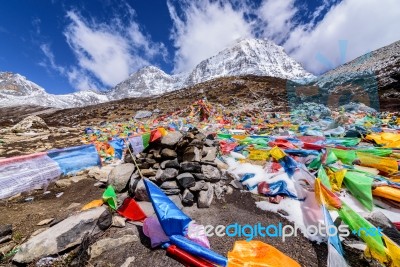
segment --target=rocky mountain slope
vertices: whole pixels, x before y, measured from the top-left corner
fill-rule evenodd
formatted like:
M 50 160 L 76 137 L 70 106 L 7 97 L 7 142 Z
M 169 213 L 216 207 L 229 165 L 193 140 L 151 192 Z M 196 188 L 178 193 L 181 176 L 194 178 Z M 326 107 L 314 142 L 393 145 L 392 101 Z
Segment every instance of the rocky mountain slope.
M 400 97 L 400 40 L 389 45 L 366 54 L 321 75 L 316 81 L 315 85 L 321 88 L 321 94 L 328 97 L 334 95 L 345 98 L 351 97 L 377 109 L 393 107 L 394 108 Z
M 221 77 L 225 77 L 249 75 L 266 76 L 292 80 L 300 78 L 313 78 L 314 76 L 303 69 L 301 65 L 287 55 L 282 48 L 269 41 L 253 39 L 241 40 L 212 57 L 201 62 L 191 72 L 175 75 L 170 75 L 153 66 L 149 66 L 141 69 L 107 92 L 103 93 L 84 91 L 66 95 L 50 95 L 41 87 L 29 81 L 24 77 L 18 74 L 6 73 L 0 73 L 0 107 L 23 105 L 36 105 L 60 108 L 77 107 L 95 104 L 132 97 L 144 97 L 158 95 L 176 90 Z

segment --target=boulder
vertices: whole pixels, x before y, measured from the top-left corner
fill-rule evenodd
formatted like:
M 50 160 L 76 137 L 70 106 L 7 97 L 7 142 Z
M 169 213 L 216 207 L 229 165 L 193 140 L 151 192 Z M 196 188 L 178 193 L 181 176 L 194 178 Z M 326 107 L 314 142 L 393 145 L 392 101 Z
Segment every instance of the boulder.
M 156 174 L 156 180 L 160 182 L 163 182 L 167 180 L 170 180 L 175 179 L 179 172 L 177 169 L 171 168 L 166 168 L 165 170 L 159 169 Z
M 177 181 L 173 180 L 171 181 L 166 181 L 161 184 L 160 187 L 162 189 L 168 190 L 169 189 L 179 189 L 179 187 L 177 183 Z
M 197 139 L 195 139 L 189 143 L 189 146 L 193 146 L 199 148 L 200 150 L 203 146 L 203 142 Z
M 183 136 L 179 131 L 173 131 L 175 132 L 170 132 L 161 139 L 161 143 L 163 146 L 170 147 L 174 147 L 179 141 Z
M 206 182 L 203 180 L 201 180 L 196 182 L 195 181 L 195 185 L 189 188 L 190 191 L 195 192 L 203 190 L 207 190 L 208 188 Z
M 99 216 L 106 210 L 106 207 L 102 207 L 94 208 L 77 214 L 70 217 L 49 228 L 45 231 L 31 238 L 26 242 L 21 245 L 13 260 L 18 263 L 29 263 L 33 261 L 50 255 L 54 255 L 81 243 L 83 238 L 87 234 L 95 234 L 100 230 L 96 227 Z
M 108 184 L 112 185 L 117 193 L 123 191 L 128 183 L 131 176 L 135 169 L 135 165 L 131 163 L 124 163 L 126 164 L 117 165 L 110 173 L 108 179 Z
M 91 168 L 90 169 L 88 173 L 89 177 L 93 178 L 101 182 L 106 183 L 108 180 L 109 173 L 114 169 L 114 166 L 108 165 L 107 166 L 101 167 L 102 168 L 96 166 Z
M 189 172 L 194 173 L 192 172 L 199 173 L 200 173 L 202 168 L 199 162 L 182 162 L 181 164 L 180 162 L 181 171 L 184 172 Z
M 202 161 L 214 162 L 216 158 L 217 152 L 217 148 L 215 147 L 203 147 L 203 152 L 205 152 L 205 156 L 203 157 Z
M 152 169 L 142 169 L 140 170 L 142 174 L 144 177 L 148 177 L 155 176 L 157 172 L 156 170 Z
M 135 114 L 134 119 L 140 119 L 147 118 L 152 116 L 152 112 L 151 111 L 141 110 L 139 111 Z
M 215 182 L 219 181 L 221 178 L 221 174 L 218 168 L 215 167 L 210 165 L 202 165 L 201 168 L 202 172 L 204 175 L 206 181 Z
M 198 203 L 198 208 L 209 208 L 212 202 L 214 194 L 214 190 L 212 185 L 208 183 L 208 187 L 207 191 L 200 191 L 198 196 L 198 200 L 197 205 Z
M 49 128 L 43 119 L 37 116 L 33 115 L 32 115 L 25 118 L 21 121 L 12 127 L 11 130 L 12 132 L 17 133 L 32 132 L 30 131 L 37 132 L 49 131 Z
M 169 196 L 170 195 L 176 195 L 180 194 L 181 190 L 179 189 L 162 189 L 165 194 Z
M 121 228 L 125 227 L 126 223 L 126 219 L 124 217 L 118 216 L 117 215 L 112 217 L 112 226 L 116 227 Z
M 180 165 L 178 161 L 178 159 L 172 159 L 174 160 L 170 160 L 165 163 L 165 168 L 171 168 L 180 169 Z
M 183 156 L 182 160 L 185 162 L 197 161 L 198 163 L 201 159 L 201 150 L 198 148 L 194 146 L 190 146 L 186 148 L 183 154 Z
M 177 180 L 180 185 L 184 188 L 194 187 L 196 182 L 194 176 L 190 173 L 182 173 L 177 176 Z
M 192 173 L 195 178 L 197 181 L 200 180 L 205 180 L 206 179 L 203 173 Z
M 140 179 L 137 183 L 136 187 L 134 191 L 134 195 L 137 200 L 145 201 L 149 201 L 149 199 L 145 185 L 143 179 Z
M 182 195 L 182 204 L 186 206 L 192 206 L 194 203 L 194 196 L 192 192 L 191 192 L 187 189 L 185 189 Z
M 175 150 L 168 148 L 164 148 L 161 152 L 161 157 L 165 159 L 172 159 L 177 157 L 177 154 Z
M 12 225 L 10 224 L 6 224 L 8 225 L 0 225 L 0 238 L 6 236 L 11 235 L 12 233 Z
M 121 246 L 129 243 L 133 243 L 139 241 L 139 240 L 138 236 L 134 235 L 125 235 L 119 238 L 108 238 L 102 239 L 96 242 L 92 245 L 90 246 L 89 251 L 90 258 L 95 258 L 101 255 L 106 252 L 114 249 Z

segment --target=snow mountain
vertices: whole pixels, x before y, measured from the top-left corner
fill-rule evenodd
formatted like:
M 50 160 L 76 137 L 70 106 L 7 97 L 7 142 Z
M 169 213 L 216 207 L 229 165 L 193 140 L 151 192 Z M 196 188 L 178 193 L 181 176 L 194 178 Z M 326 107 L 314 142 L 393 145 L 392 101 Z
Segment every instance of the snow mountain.
M 45 89 L 34 83 L 28 80 L 22 75 L 9 72 L 0 72 L 0 107 L 17 106 L 23 105 L 42 106 L 59 108 L 64 109 L 62 108 L 78 107 L 90 104 L 96 104 L 109 101 L 109 98 L 103 94 L 89 90 L 76 92 L 71 94 L 59 95 L 50 94 L 45 91 Z
M 190 72 L 173 75 L 168 74 L 156 67 L 152 66 L 145 67 L 132 74 L 126 79 L 108 91 L 103 93 L 91 91 L 82 91 L 65 95 L 55 95 L 49 94 L 41 87 L 20 75 L 7 72 L 0 73 L 0 107 L 26 105 L 35 105 L 59 108 L 67 108 L 91 105 L 124 98 L 153 96 L 195 85 L 199 83 L 222 77 L 249 75 L 268 76 L 291 80 L 306 79 L 312 79 L 316 77 L 303 69 L 300 64 L 286 54 L 283 48 L 267 40 L 251 39 L 242 39 L 213 56 L 201 62 Z

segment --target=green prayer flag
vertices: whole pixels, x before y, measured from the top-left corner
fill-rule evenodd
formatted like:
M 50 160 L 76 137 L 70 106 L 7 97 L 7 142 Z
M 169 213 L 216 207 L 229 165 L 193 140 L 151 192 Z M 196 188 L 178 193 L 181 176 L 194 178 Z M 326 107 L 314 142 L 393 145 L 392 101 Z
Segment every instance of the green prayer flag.
M 329 181 L 329 178 L 326 173 L 322 165 L 319 168 L 317 175 L 317 179 L 318 177 L 324 185 L 329 189 L 332 189 L 331 185 Z
M 353 210 L 342 201 L 342 207 L 338 211 L 340 218 L 348 225 L 350 229 L 354 234 L 358 236 L 366 243 L 368 247 L 375 255 L 377 254 L 383 257 L 386 255 L 385 251 L 385 247 L 383 243 L 382 238 L 379 234 L 370 234 L 369 231 L 372 230 L 376 230 L 377 228 Z
M 352 165 L 353 161 L 357 158 L 356 151 L 354 150 L 344 150 L 333 148 L 329 148 L 328 151 L 328 153 L 332 151 L 338 159 L 342 161 L 345 164 Z
M 344 179 L 344 183 L 347 188 L 358 201 L 365 207 L 370 211 L 371 211 L 373 207 L 372 188 L 373 178 L 369 177 L 364 173 L 348 170 L 346 174 Z
M 115 210 L 116 210 L 117 202 L 117 196 L 114 189 L 111 185 L 109 185 L 104 192 L 102 197 L 103 197 L 104 202 L 107 202 L 110 207 Z

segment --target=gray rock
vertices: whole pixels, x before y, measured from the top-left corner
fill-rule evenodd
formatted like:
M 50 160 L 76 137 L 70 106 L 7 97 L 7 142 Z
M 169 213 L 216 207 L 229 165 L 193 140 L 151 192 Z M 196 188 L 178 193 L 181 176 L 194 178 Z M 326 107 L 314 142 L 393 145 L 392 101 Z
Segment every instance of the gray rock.
M 208 190 L 206 191 L 200 191 L 198 196 L 198 200 L 197 205 L 198 203 L 198 208 L 209 208 L 213 200 L 214 192 L 214 191 L 213 187 L 209 184 L 208 185 Z
M 103 206 L 85 211 L 72 216 L 64 220 L 43 232 L 29 239 L 28 241 L 21 245 L 13 260 L 18 263 L 28 263 L 46 256 L 57 254 L 69 248 L 80 244 L 83 238 L 87 234 L 93 234 L 97 233 L 96 227 L 97 221 L 100 216 L 107 208 Z
M 125 262 L 119 267 L 127 267 L 131 266 L 131 262 L 132 264 L 135 260 L 135 257 L 133 256 L 126 258 Z
M 98 219 L 97 224 L 98 228 L 104 231 L 108 229 L 112 224 L 112 215 L 109 209 L 106 209 L 100 216 Z
M 177 157 L 177 155 L 176 151 L 169 148 L 164 148 L 161 152 L 161 157 L 165 159 L 172 159 Z
M 170 180 L 175 179 L 179 172 L 177 169 L 171 168 L 166 168 L 165 170 L 159 169 L 156 174 L 156 180 L 160 182 L 163 182 L 167 180 Z
M 10 224 L 6 224 L 8 225 L 0 225 L 0 237 L 2 237 L 7 236 L 12 234 L 12 225 Z
M 30 132 L 30 131 L 37 132 L 47 131 L 50 129 L 49 128 L 43 119 L 39 117 L 34 115 L 30 115 L 15 125 L 11 128 L 11 132 L 17 133 Z
M 195 138 L 200 141 L 204 141 L 206 138 L 206 137 L 203 133 L 199 133 L 195 135 Z
M 203 146 L 203 142 L 197 139 L 195 139 L 189 143 L 189 146 L 193 146 L 199 148 L 200 150 Z
M 108 179 L 108 184 L 112 185 L 114 188 L 116 192 L 120 192 L 124 190 L 126 187 L 128 183 L 131 176 L 135 169 L 135 165 L 131 163 L 126 163 L 116 166 L 110 173 Z
M 206 186 L 206 182 L 203 180 L 199 180 L 201 181 L 197 181 L 194 186 L 190 187 L 189 190 L 193 192 L 195 192 L 203 190 L 207 190 L 209 188 Z
M 205 174 L 199 173 L 192 173 L 196 180 L 198 181 L 201 180 L 199 181 L 204 180 L 206 179 L 204 175 Z
M 185 189 L 182 195 L 182 204 L 188 206 L 192 206 L 194 203 L 194 195 L 187 189 Z
M 221 199 L 222 198 L 225 191 L 223 186 L 220 185 L 220 183 L 216 183 L 212 184 L 212 185 L 214 189 L 215 197 L 216 195 L 217 199 Z
M 160 186 L 161 189 L 179 189 L 179 187 L 177 183 L 177 181 L 173 180 L 171 181 L 167 181 L 163 182 Z
M 0 244 L 8 242 L 12 239 L 12 236 L 10 235 L 6 235 L 8 236 L 0 237 Z
M 163 138 L 162 136 L 161 144 L 164 146 L 170 147 L 174 147 L 179 141 L 183 136 L 179 131 L 173 131 L 175 132 L 170 132 L 166 135 Z
M 97 257 L 108 251 L 112 250 L 123 245 L 136 242 L 140 240 L 139 239 L 138 236 L 134 235 L 125 235 L 117 239 L 112 238 L 108 238 L 102 239 L 96 242 L 92 245 L 90 246 L 89 250 L 89 254 L 92 259 Z
M 37 224 L 37 226 L 41 226 L 46 225 L 54 221 L 54 218 L 48 218 L 50 219 L 46 219 L 41 221 Z
M 118 216 L 113 216 L 112 219 L 112 226 L 120 228 L 122 228 L 126 226 L 126 219 L 124 217 Z
M 184 162 L 188 162 L 195 161 L 199 162 L 201 159 L 201 150 L 198 148 L 194 146 L 190 146 L 186 148 L 183 155 L 183 158 L 182 158 Z
M 147 158 L 145 159 L 148 164 L 153 165 L 157 163 L 155 159 L 149 158 Z
M 180 165 L 178 161 L 178 159 L 172 159 L 174 160 L 170 160 L 165 163 L 165 168 L 171 168 L 180 169 Z
M 160 167 L 161 169 L 165 169 L 166 167 L 166 163 L 170 162 L 168 161 L 170 160 L 166 160 L 160 163 Z
M 61 180 L 57 180 L 55 183 L 56 186 L 61 188 L 70 186 L 72 183 L 73 182 L 69 179 L 59 179 Z
M 161 152 L 160 154 L 161 150 L 160 149 L 156 149 L 153 151 L 153 155 L 154 159 L 161 159 Z
M 204 150 L 206 154 L 205 155 L 202 160 L 203 161 L 214 162 L 216 158 L 217 150 L 217 148 L 215 147 L 203 147 L 203 152 Z
M 162 189 L 162 190 L 165 194 L 169 196 L 170 195 L 176 195 L 180 194 L 181 190 L 179 189 Z
M 232 180 L 229 184 L 235 188 L 241 190 L 245 189 L 244 188 L 241 182 L 240 182 L 236 180 Z
M 214 141 L 209 139 L 207 139 L 204 141 L 204 145 L 208 147 L 210 147 L 214 146 Z
M 218 168 L 215 167 L 210 165 L 202 165 L 201 168 L 203 175 L 204 173 L 205 179 L 206 181 L 215 182 L 219 181 L 221 178 L 221 174 Z
M 177 176 L 177 180 L 180 185 L 184 188 L 194 187 L 196 182 L 194 176 L 190 173 L 182 173 Z
M 34 231 L 31 235 L 31 236 L 35 236 L 47 230 L 49 228 L 39 228 L 38 230 Z
M 181 171 L 184 172 L 189 172 L 194 173 L 192 172 L 199 173 L 201 172 L 201 166 L 199 162 L 182 162 L 181 164 L 180 162 Z
M 114 169 L 114 167 L 110 165 L 106 165 L 106 166 L 100 168 L 96 166 L 96 167 L 91 168 L 88 173 L 89 177 L 94 178 L 99 181 L 105 183 L 108 181 L 108 177 L 110 172 Z
M 152 116 L 152 112 L 151 111 L 141 110 L 139 111 L 135 114 L 134 119 L 140 119 L 147 118 Z
M 140 179 L 137 184 L 134 193 L 134 195 L 137 200 L 145 201 L 149 201 L 149 198 L 146 189 L 143 179 Z
M 229 168 L 229 166 L 225 163 L 220 160 L 221 159 L 216 158 L 214 161 L 214 162 L 220 170 L 225 170 Z
M 142 169 L 140 170 L 142 174 L 144 177 L 148 177 L 155 176 L 157 172 L 156 170 L 152 169 Z

